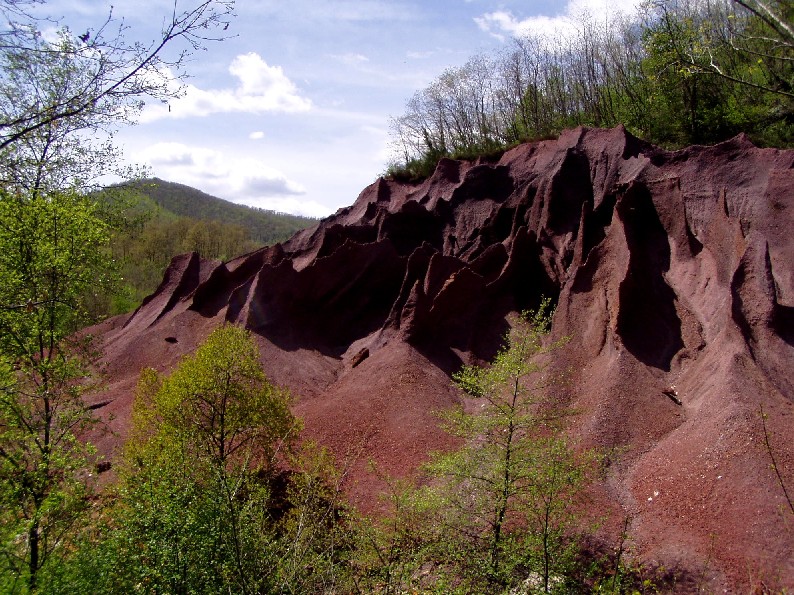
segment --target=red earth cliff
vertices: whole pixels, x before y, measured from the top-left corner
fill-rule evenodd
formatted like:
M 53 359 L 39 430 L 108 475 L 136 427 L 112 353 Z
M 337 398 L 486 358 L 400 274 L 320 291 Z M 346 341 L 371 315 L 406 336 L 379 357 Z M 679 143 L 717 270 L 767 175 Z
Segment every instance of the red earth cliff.
M 109 377 L 108 392 L 97 397 L 117 436 L 100 438 L 100 448 L 108 453 L 124 438 L 139 370 L 146 366 L 168 371 L 217 325 L 230 321 L 253 330 L 261 347 L 263 365 L 271 379 L 290 388 L 309 435 L 329 447 L 351 469 L 347 492 L 355 503 L 371 508 L 382 485 L 366 464 L 373 459 L 384 473 L 403 475 L 412 472 L 430 451 L 454 444 L 439 428 L 433 412 L 459 402 L 449 376 L 464 363 L 483 363 L 495 354 L 511 313 L 536 305 L 543 294 L 557 303 L 552 334 L 572 337 L 553 364 L 571 376 L 558 398 L 578 410 L 570 431 L 583 445 L 618 449 L 595 501 L 620 524 L 628 516 L 631 549 L 641 561 L 680 570 L 688 577 L 675 589 L 683 592 L 701 586 L 712 592 L 794 588 L 794 521 L 766 445 L 760 412 L 763 407 L 771 450 L 785 483 L 794 490 L 794 174 L 794 151 L 755 148 L 743 135 L 718 145 L 668 152 L 644 143 L 620 127 L 610 130 L 577 128 L 554 140 L 517 146 L 492 163 L 442 160 L 429 180 L 416 184 L 380 179 L 363 191 L 354 204 L 285 242 L 223 263 L 186 255 L 175 258 L 160 287 L 137 311 L 94 328 Z

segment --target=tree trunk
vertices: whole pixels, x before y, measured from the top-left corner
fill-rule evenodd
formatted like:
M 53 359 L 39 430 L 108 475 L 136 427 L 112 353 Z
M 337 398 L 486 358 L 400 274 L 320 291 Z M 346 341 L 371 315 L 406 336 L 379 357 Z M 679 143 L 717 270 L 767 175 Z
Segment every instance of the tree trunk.
M 39 523 L 37 518 L 34 519 L 28 533 L 29 546 L 30 552 L 28 585 L 29 591 L 32 593 L 36 591 L 36 582 L 39 563 L 39 544 L 40 538 Z

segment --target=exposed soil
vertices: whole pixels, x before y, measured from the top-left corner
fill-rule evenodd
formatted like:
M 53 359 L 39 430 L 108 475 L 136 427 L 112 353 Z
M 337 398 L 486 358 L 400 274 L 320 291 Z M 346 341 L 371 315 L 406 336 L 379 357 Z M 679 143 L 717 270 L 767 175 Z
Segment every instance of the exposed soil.
M 719 145 L 667 152 L 639 141 L 620 127 L 610 130 L 577 128 L 554 140 L 518 146 L 495 163 L 441 161 L 431 178 L 416 185 L 381 179 L 364 190 L 354 204 L 285 242 L 224 263 L 203 261 L 193 254 L 176 257 L 157 292 L 131 316 L 111 320 L 93 329 L 105 357 L 109 389 L 95 400 L 117 434 L 100 438 L 100 448 L 109 454 L 125 438 L 137 374 L 145 365 L 167 371 L 220 323 L 242 324 L 257 335 L 267 375 L 291 389 L 307 435 L 330 447 L 348 471 L 347 491 L 354 503 L 375 510 L 383 474 L 410 475 L 432 450 L 451 447 L 454 442 L 439 429 L 433 412 L 460 401 L 449 376 L 464 363 L 483 363 L 495 355 L 511 313 L 537 305 L 543 294 L 556 300 L 553 335 L 572 339 L 557 355 L 553 366 L 570 374 L 570 382 L 559 396 L 579 411 L 570 430 L 583 445 L 615 449 L 606 478 L 594 501 L 620 518 L 603 531 L 610 540 L 628 515 L 631 552 L 642 562 L 680 571 L 679 591 L 736 592 L 794 589 L 794 521 L 766 447 L 759 409 L 763 406 L 770 444 L 783 480 L 794 489 L 794 151 L 755 148 L 743 135 Z

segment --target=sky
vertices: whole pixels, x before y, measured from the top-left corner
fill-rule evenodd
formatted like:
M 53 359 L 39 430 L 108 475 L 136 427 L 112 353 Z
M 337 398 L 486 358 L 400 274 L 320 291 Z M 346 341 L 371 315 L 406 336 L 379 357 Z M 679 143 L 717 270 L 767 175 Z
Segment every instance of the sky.
M 237 0 L 227 39 L 194 54 L 189 65 L 184 96 L 167 104 L 148 103 L 136 126 L 121 128 L 114 137 L 130 163 L 146 166 L 150 174 L 165 180 L 186 184 L 223 199 L 275 211 L 323 217 L 353 203 L 359 193 L 385 171 L 393 155 L 389 141 L 389 118 L 401 116 L 410 97 L 436 79 L 446 68 L 459 66 L 478 53 L 493 53 L 509 44 L 512 36 L 534 31 L 555 31 L 570 26 L 570 18 L 584 9 L 595 15 L 631 10 L 638 0 L 500 0 Z M 150 40 L 173 7 L 174 0 L 114 0 L 113 16 L 124 19 L 130 39 Z M 77 32 L 99 25 L 112 6 L 103 0 L 47 0 L 46 11 Z M 199 0 L 177 0 L 177 7 L 195 5 Z

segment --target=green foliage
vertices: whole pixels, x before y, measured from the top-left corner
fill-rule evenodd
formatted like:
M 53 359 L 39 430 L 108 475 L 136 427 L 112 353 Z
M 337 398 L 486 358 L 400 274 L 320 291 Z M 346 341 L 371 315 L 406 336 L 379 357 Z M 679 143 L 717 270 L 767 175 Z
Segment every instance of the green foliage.
M 293 441 L 300 426 L 288 410 L 289 395 L 270 384 L 262 372 L 257 348 L 249 334 L 236 327 L 224 327 L 214 331 L 194 355 L 186 357 L 169 377 L 162 378 L 150 369 L 141 375 L 133 412 L 133 429 L 125 451 L 129 466 L 125 476 L 123 528 L 140 545 L 129 567 L 135 581 L 145 581 L 149 590 L 219 592 L 227 584 L 237 592 L 258 592 L 265 589 L 263 571 L 268 562 L 272 529 L 268 524 L 269 478 L 273 476 L 278 453 Z
M 389 164 L 384 175 L 391 179 L 404 182 L 419 182 L 431 176 L 435 169 L 440 159 L 451 156 L 448 153 L 437 150 L 429 151 L 418 157 L 410 158 L 403 163 L 395 161 Z
M 258 350 L 250 333 L 229 325 L 214 331 L 192 356 L 186 357 L 168 377 L 149 370 L 142 373 L 134 403 L 133 428 L 126 447 L 122 482 L 107 525 L 83 547 L 91 547 L 91 556 L 82 549 L 74 559 L 68 584 L 73 591 L 89 587 L 93 593 L 144 592 L 272 593 L 321 592 L 338 583 L 347 546 L 339 497 L 339 476 L 328 453 L 311 444 L 292 449 L 301 424 L 289 411 L 289 394 L 268 382 L 260 367 Z
M 431 489 L 417 487 L 412 481 L 387 479 L 387 490 L 381 497 L 388 510 L 387 514 L 358 520 L 356 535 L 357 542 L 356 555 L 352 562 L 355 583 L 359 591 L 389 594 L 403 593 L 410 590 L 425 592 L 451 592 L 442 574 L 436 571 L 431 573 L 423 571 L 443 563 L 444 556 L 441 547 L 443 526 L 438 522 L 443 503 L 439 493 Z
M 90 319 L 100 295 L 113 289 L 116 282 L 108 247 L 112 224 L 83 193 L 100 175 L 119 172 L 116 150 L 101 130 L 114 130 L 118 123 L 129 122 L 143 108 L 143 97 L 176 97 L 172 73 L 181 78 L 181 68 L 190 51 L 176 52 L 169 61 L 160 53 L 175 40 L 187 42 L 194 51 L 228 25 L 233 3 L 220 0 L 203 1 L 185 9 L 174 9 L 162 23 L 161 36 L 147 44 L 124 39 L 128 29 L 111 15 L 81 37 L 31 6 L 45 2 L 0 1 L 4 25 L 0 55 L 0 229 L 0 592 L 75 592 L 67 586 L 82 545 L 90 543 L 102 509 L 94 504 L 92 469 L 94 449 L 82 440 L 96 422 L 83 398 L 96 384 L 91 340 L 78 332 Z
M 351 534 L 355 529 L 355 520 L 346 506 L 340 489 L 347 471 L 337 467 L 337 463 L 326 450 L 309 441 L 302 444 L 299 450 L 291 457 L 282 509 L 284 513 L 275 524 L 276 537 L 275 553 L 270 570 L 279 593 L 317 593 L 346 592 L 352 576 L 350 560 L 354 543 Z M 279 503 L 276 497 L 270 504 L 271 508 Z
M 536 573 L 544 592 L 549 592 L 554 577 L 564 576 L 569 569 L 576 546 L 571 540 L 574 511 L 594 462 L 593 455 L 578 456 L 556 430 L 563 412 L 556 407 L 542 408 L 546 383 L 540 358 L 564 341 L 544 345 L 550 323 L 549 302 L 545 301 L 536 312 L 525 315 L 506 338 L 506 344 L 488 368 L 466 367 L 454 377 L 458 387 L 479 400 L 479 410 L 475 415 L 460 408 L 443 413 L 447 431 L 464 439 L 464 444 L 458 451 L 436 455 L 428 467 L 432 474 L 445 479 L 445 502 L 448 513 L 445 522 L 456 537 L 455 550 L 468 552 L 460 560 L 460 570 L 474 589 L 500 588 L 510 585 L 519 573 Z
M 466 160 L 496 161 L 513 145 L 503 144 L 494 144 L 487 146 L 476 145 L 450 152 L 437 150 L 429 151 L 420 157 L 410 159 L 405 163 L 391 162 L 384 173 L 385 177 L 404 182 L 421 182 L 432 175 L 440 159 L 444 158 Z
M 265 469 L 274 464 L 276 451 L 293 440 L 299 425 L 288 410 L 289 396 L 285 391 L 270 384 L 262 371 L 257 347 L 250 335 L 239 327 L 228 326 L 215 330 L 192 356 L 186 356 L 171 375 L 162 379 L 152 369 L 142 373 L 133 413 L 134 430 L 129 444 L 130 458 L 160 456 L 165 449 L 169 460 L 175 459 L 192 464 L 208 464 L 217 473 L 245 470 L 252 464 L 251 453 L 257 452 L 256 468 Z
M 88 496 L 92 488 L 86 481 L 84 470 L 92 459 L 95 451 L 75 438 L 75 433 L 85 429 L 92 422 L 79 402 L 79 393 L 63 390 L 61 378 L 50 378 L 50 385 L 56 387 L 47 398 L 51 409 L 58 409 L 53 419 L 47 420 L 45 397 L 10 381 L 7 372 L 0 400 L 0 478 L 0 550 L 2 554 L 0 565 L 0 591 L 7 593 L 27 592 L 59 572 L 65 557 L 84 524 L 88 522 Z
M 637 16 L 611 18 L 581 17 L 575 31 L 553 39 L 535 34 L 513 39 L 513 47 L 497 57 L 477 56 L 461 67 L 449 69 L 410 99 L 403 115 L 392 120 L 392 138 L 398 161 L 390 166 L 387 175 L 414 182 L 430 175 L 441 157 L 465 158 L 499 152 L 518 142 L 558 135 L 563 129 L 581 125 L 609 127 L 622 123 L 631 132 L 654 143 L 673 148 L 695 143 L 716 143 L 745 131 L 759 145 L 789 146 L 794 142 L 794 41 L 790 9 L 783 3 L 683 2 L 664 0 L 645 3 Z
M 212 221 L 245 229 L 247 237 L 257 245 L 267 245 L 286 240 L 297 231 L 315 224 L 317 220 L 312 218 L 275 212 L 232 203 L 207 194 L 185 185 L 168 182 L 156 178 L 137 181 L 128 186 L 147 197 L 156 205 L 165 211 L 181 217 L 187 217 L 195 220 Z M 239 254 L 235 253 L 226 255 L 231 257 Z
M 466 366 L 454 378 L 457 385 L 474 399 L 466 406 L 441 413 L 446 429 L 464 442 L 457 451 L 435 454 L 425 468 L 435 481 L 422 489 L 403 482 L 391 482 L 388 497 L 392 515 L 363 526 L 360 538 L 359 576 L 368 590 L 393 594 L 416 588 L 423 592 L 466 593 L 501 593 L 510 588 L 529 589 L 533 592 L 568 592 L 583 586 L 578 570 L 581 549 L 577 539 L 586 485 L 593 479 L 600 463 L 594 452 L 577 452 L 559 430 L 567 412 L 550 402 L 545 392 L 551 385 L 541 359 L 566 341 L 549 342 L 550 306 L 546 300 L 535 313 L 525 313 L 505 339 L 505 345 L 488 367 Z
M 0 277 L 3 281 L 0 290 L 0 347 L 5 352 L 28 361 L 53 349 L 60 340 L 78 329 L 88 320 L 83 297 L 91 287 L 100 292 L 109 287 L 113 279 L 107 270 L 108 262 L 102 251 L 109 239 L 109 227 L 97 216 L 95 206 L 88 200 L 74 193 L 59 193 L 49 196 L 17 197 L 3 196 L 0 201 Z
M 209 259 L 228 260 L 256 249 L 263 245 L 285 240 L 298 230 L 315 223 L 314 219 L 270 212 L 234 204 L 205 194 L 189 187 L 155 179 L 137 181 L 108 188 L 94 195 L 102 210 L 102 214 L 114 229 L 111 244 L 111 256 L 118 265 L 123 282 L 116 291 L 98 296 L 91 303 L 92 312 L 98 317 L 129 312 L 156 289 L 162 279 L 163 273 L 175 255 L 194 251 Z
M 91 477 L 85 471 L 93 457 L 93 449 L 78 439 L 94 422 L 82 399 L 85 392 L 91 388 L 92 356 L 87 339 L 78 339 L 72 335 L 86 320 L 85 295 L 108 286 L 113 281 L 103 249 L 108 239 L 108 231 L 89 200 L 71 192 L 50 195 L 4 196 L 0 200 L 0 384 L 0 549 L 0 584 L 4 592 L 34 590 L 40 577 L 55 574 L 86 518 Z
M 746 14 L 728 10 L 725 5 L 716 4 L 712 6 L 660 3 L 647 17 L 643 33 L 644 57 L 641 65 L 649 83 L 647 94 L 650 117 L 645 118 L 644 134 L 656 142 L 671 146 L 720 142 L 743 131 L 761 143 L 791 143 L 791 118 L 794 96 L 780 95 L 775 79 L 792 79 L 783 85 L 790 87 L 794 73 L 787 59 L 779 65 L 764 62 L 759 56 L 768 55 L 763 40 L 768 32 L 761 32 L 762 22 Z M 749 40 L 740 48 L 736 46 L 736 39 Z M 788 128 L 782 139 L 779 133 Z

